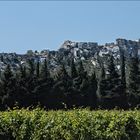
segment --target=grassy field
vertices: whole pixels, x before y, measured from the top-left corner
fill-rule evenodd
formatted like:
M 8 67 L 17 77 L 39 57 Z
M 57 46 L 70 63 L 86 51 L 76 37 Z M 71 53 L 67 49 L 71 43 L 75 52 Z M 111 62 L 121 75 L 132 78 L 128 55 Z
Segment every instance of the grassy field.
M 23 109 L 18 110 L 18 109 L 6 111 L 4 112 L 0 112 L 0 140 L 13 140 L 11 139 L 18 140 L 140 140 L 140 111 L 137 110 L 133 111 L 124 111 L 112 110 L 110 111 L 104 110 L 91 111 L 87 109 L 77 109 L 66 111 L 58 110 L 60 111 L 46 111 L 39 108 L 33 110 Z

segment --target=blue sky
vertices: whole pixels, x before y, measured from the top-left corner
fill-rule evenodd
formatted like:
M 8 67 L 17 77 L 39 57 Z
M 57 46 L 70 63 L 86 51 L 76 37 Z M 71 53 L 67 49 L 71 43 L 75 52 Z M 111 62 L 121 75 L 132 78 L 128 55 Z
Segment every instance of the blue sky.
M 30 49 L 35 50 L 39 50 L 47 49 L 54 50 L 59 48 L 62 43 L 66 40 L 79 41 L 89 41 L 98 42 L 99 44 L 103 44 L 107 42 L 114 42 L 116 38 L 123 38 L 135 40 L 140 38 L 140 1 L 98 1 L 51 1 L 29 1 L 31 2 L 23 1 L 11 1 L 2 2 L 1 0 L 0 5 L 0 52 L 11 52 L 24 53 Z

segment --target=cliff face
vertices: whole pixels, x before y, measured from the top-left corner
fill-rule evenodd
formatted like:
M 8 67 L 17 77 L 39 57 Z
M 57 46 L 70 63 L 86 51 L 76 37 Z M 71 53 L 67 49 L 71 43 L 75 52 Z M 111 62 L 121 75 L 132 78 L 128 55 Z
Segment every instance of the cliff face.
M 54 51 L 44 50 L 39 53 L 36 52 L 31 54 L 19 55 L 15 53 L 0 53 L 0 67 L 1 71 L 3 71 L 6 65 L 9 64 L 10 64 L 13 69 L 14 70 L 18 69 L 20 65 L 25 65 L 27 64 L 27 60 L 30 59 L 34 60 L 35 62 L 38 61 L 42 62 L 45 59 L 47 59 L 49 63 L 49 67 L 53 70 L 57 68 L 60 64 L 62 62 L 66 64 L 67 65 L 69 65 L 72 57 L 73 57 L 76 63 L 78 61 L 81 60 L 85 61 L 90 63 L 87 65 L 92 65 L 95 67 L 100 67 L 100 62 L 101 59 L 103 63 L 106 64 L 108 60 L 108 57 L 110 54 L 114 56 L 117 69 L 118 67 L 119 69 L 119 62 L 122 51 L 124 53 L 126 58 L 129 59 L 129 57 L 134 57 L 139 56 L 140 58 L 140 40 L 136 41 L 129 40 L 123 39 L 116 39 L 116 42 L 114 43 L 107 43 L 103 45 L 98 45 L 98 43 L 94 42 L 73 42 L 68 40 L 64 42 L 58 50 Z
M 120 49 L 120 51 L 124 51 L 124 52 L 127 57 L 131 56 L 134 57 L 138 55 L 139 57 L 140 55 L 140 40 L 136 41 L 134 41 L 123 39 L 118 39 L 117 38 L 116 43 L 119 47 Z
M 136 55 L 140 56 L 140 40 L 136 41 L 129 40 L 123 39 L 116 39 L 116 43 L 107 43 L 104 45 L 98 45 L 97 43 L 93 42 L 79 42 L 65 41 L 62 45 L 60 49 L 60 51 L 66 51 L 66 50 L 72 53 L 73 53 L 74 58 L 75 57 L 79 57 L 77 56 L 84 54 L 94 56 L 97 52 L 101 56 L 111 53 L 115 56 L 113 57 L 118 57 L 118 56 L 122 51 L 124 52 L 126 57 L 132 56 L 133 57 L 138 56 Z

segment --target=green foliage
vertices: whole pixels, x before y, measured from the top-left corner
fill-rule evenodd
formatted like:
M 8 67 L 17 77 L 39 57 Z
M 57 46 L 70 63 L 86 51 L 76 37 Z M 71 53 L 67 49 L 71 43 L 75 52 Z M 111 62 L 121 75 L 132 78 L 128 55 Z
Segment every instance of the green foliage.
M 76 78 L 78 76 L 76 68 L 74 61 L 74 59 L 72 59 L 71 62 L 71 76 L 72 78 Z
M 133 58 L 133 56 L 129 61 L 129 69 L 128 84 L 128 88 L 127 86 L 128 90 L 128 94 L 129 92 L 128 97 L 128 101 L 131 107 L 134 107 L 140 103 L 140 87 L 139 89 L 140 85 L 140 73 L 139 64 L 139 60 L 137 56 L 137 58 Z
M 104 60 L 98 59 L 99 65 L 98 69 L 92 69 L 90 73 L 85 66 L 87 61 L 83 60 L 77 60 L 75 64 L 74 60 L 75 60 L 72 56 L 70 65 L 67 65 L 66 62 L 59 61 L 57 67 L 55 67 L 56 64 L 51 65 L 49 58 L 45 59 L 42 63 L 36 56 L 34 60 L 33 56 L 28 58 L 28 63 L 22 63 L 17 71 L 14 71 L 12 65 L 8 64 L 4 71 L 0 71 L 0 110 L 4 110 L 8 108 L 8 107 L 12 108 L 16 103 L 20 107 L 38 106 L 38 103 L 41 107 L 45 107 L 48 109 L 65 109 L 64 103 L 68 108 L 79 107 L 89 107 L 93 109 L 100 107 L 106 109 L 112 109 L 116 107 L 123 109 L 131 108 L 140 107 L 140 89 L 139 87 L 140 83 L 139 58 L 131 58 L 128 64 L 129 69 L 125 69 L 126 62 L 123 53 L 120 59 L 120 70 L 116 69 L 115 63 L 113 55 L 107 55 L 108 63 L 104 64 Z
M 46 80 L 46 79 L 50 77 L 50 74 L 48 68 L 48 64 L 46 63 L 48 63 L 46 59 L 45 59 L 42 65 L 41 70 L 41 78 Z
M 120 64 L 121 68 L 120 67 L 121 71 L 121 79 L 123 86 L 124 89 L 126 86 L 126 81 L 125 68 L 125 59 L 124 52 L 122 52 L 121 56 L 121 60 Z
M 26 54 L 29 56 L 33 56 L 34 54 L 33 50 L 28 50 Z
M 36 68 L 36 76 L 39 77 L 40 75 L 40 63 L 41 62 L 37 61 Z
M 30 76 L 33 76 L 35 71 L 35 64 L 34 60 L 30 59 L 28 61 L 29 68 L 29 72 Z
M 108 70 L 109 74 L 109 78 L 113 79 L 114 78 L 118 78 L 119 76 L 117 72 L 116 71 L 114 61 L 114 57 L 111 55 L 109 59 Z
M 102 67 L 101 72 L 98 89 L 99 105 L 103 108 L 109 109 L 114 108 L 115 108 L 115 106 L 122 108 L 126 108 L 127 105 L 126 104 L 125 91 L 124 93 L 123 84 L 121 78 L 119 76 L 118 72 L 116 70 L 114 62 L 114 57 L 111 55 L 109 58 L 109 62 L 108 64 L 106 77 L 105 78 L 104 71 L 104 67 Z
M 31 111 L 28 109 L 24 109 L 18 110 L 18 109 L 6 111 L 4 112 L 0 112 L 0 139 L 29 140 L 60 140 L 58 139 L 65 140 L 136 140 L 140 139 L 140 111 L 136 110 L 132 111 L 119 111 L 115 110 L 109 111 L 105 110 L 91 111 L 87 109 L 77 109 L 66 111 L 58 110 L 60 111 L 49 111 L 47 112 L 41 109 L 37 108 Z

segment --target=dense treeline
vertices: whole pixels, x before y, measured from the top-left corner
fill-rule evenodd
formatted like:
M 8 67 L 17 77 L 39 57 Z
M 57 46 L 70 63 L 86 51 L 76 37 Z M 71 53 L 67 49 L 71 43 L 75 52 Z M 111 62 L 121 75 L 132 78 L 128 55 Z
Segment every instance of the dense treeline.
M 67 70 L 65 65 L 61 63 L 61 68 L 57 72 L 57 73 L 52 75 L 49 70 L 47 60 L 42 63 L 31 60 L 28 61 L 28 67 L 21 65 L 19 71 L 13 73 L 9 64 L 1 75 L 0 86 L 0 107 L 2 111 L 8 107 L 11 108 L 16 105 L 20 107 L 36 106 L 39 105 L 48 109 L 57 109 L 77 107 L 91 107 L 92 109 L 97 108 L 105 108 L 110 109 L 116 107 L 125 109 L 130 108 L 139 107 L 140 101 L 140 87 L 139 89 L 140 82 L 139 59 L 135 57 L 131 57 L 126 63 L 124 55 L 122 53 L 120 61 L 120 71 L 117 71 L 114 62 L 113 56 L 109 56 L 109 60 L 106 69 L 103 64 L 99 73 L 93 71 L 93 73 L 89 75 L 85 69 L 81 60 L 76 66 L 73 59 L 71 61 L 69 71 Z

